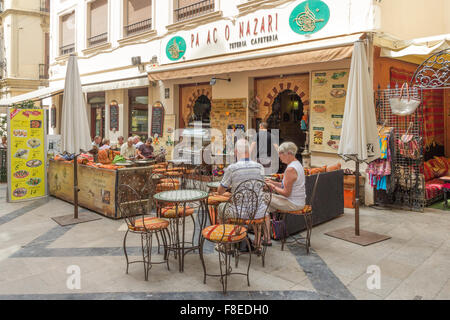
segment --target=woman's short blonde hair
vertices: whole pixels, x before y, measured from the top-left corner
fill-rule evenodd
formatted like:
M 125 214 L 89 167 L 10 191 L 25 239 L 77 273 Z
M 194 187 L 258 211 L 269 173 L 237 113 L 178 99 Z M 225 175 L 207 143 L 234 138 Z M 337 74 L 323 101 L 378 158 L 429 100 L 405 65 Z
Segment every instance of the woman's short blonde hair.
M 295 156 L 298 150 L 298 147 L 292 142 L 283 142 L 279 147 L 278 152 L 281 153 L 287 154 L 288 153 Z

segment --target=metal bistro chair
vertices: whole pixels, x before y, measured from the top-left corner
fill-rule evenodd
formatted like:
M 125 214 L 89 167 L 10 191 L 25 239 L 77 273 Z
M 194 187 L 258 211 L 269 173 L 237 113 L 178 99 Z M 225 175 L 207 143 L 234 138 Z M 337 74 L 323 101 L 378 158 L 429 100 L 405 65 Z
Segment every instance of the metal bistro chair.
M 254 241 L 255 253 L 262 258 L 262 266 L 265 267 L 265 255 L 267 250 L 267 246 L 266 244 L 268 239 L 263 240 L 265 235 L 270 236 L 266 226 L 265 219 L 268 214 L 268 211 L 272 196 L 270 189 L 266 183 L 261 180 L 253 179 L 242 182 L 238 185 L 235 191 L 245 193 L 252 191 L 250 195 L 256 194 L 256 197 L 248 197 L 248 203 L 244 207 L 244 211 L 249 211 L 249 218 L 242 221 L 242 223 L 253 230 L 255 236 Z M 243 254 L 248 254 L 237 251 L 235 258 L 236 267 L 238 266 L 239 256 Z M 256 219 L 254 218 L 256 215 L 263 216 Z M 252 212 L 256 209 L 256 213 Z M 231 222 L 234 223 L 233 219 Z
M 148 274 L 153 264 L 159 264 L 166 263 L 169 270 L 168 251 L 168 244 L 167 239 L 171 240 L 168 231 L 169 221 L 160 218 L 147 215 L 147 208 L 145 208 L 145 202 L 134 189 L 127 185 L 121 184 L 118 189 L 118 207 L 122 217 L 125 219 L 128 227 L 124 237 L 123 244 L 124 253 L 126 258 L 127 265 L 126 272 L 128 275 L 129 265 L 135 263 L 143 262 L 144 268 L 145 280 L 148 281 Z M 142 254 L 143 260 L 129 262 L 126 246 L 126 240 L 129 232 L 141 235 L 141 240 Z M 152 242 L 153 234 L 160 234 L 164 247 L 164 259 L 160 262 L 152 262 L 151 258 Z
M 248 219 L 253 221 L 257 211 L 257 207 L 251 205 L 258 202 L 254 200 L 259 196 L 252 190 L 242 190 L 235 192 L 225 206 L 224 210 L 219 215 L 220 224 L 211 225 L 202 230 L 202 234 L 200 244 L 200 257 L 204 272 L 204 283 L 206 284 L 206 276 L 219 277 L 222 285 L 223 293 L 227 294 L 227 280 L 229 275 L 245 275 L 247 278 L 247 283 L 250 287 L 249 273 L 251 262 L 251 249 L 249 252 L 249 261 L 246 273 L 233 272 L 231 265 L 231 256 L 237 256 L 240 243 L 244 241 L 250 249 L 250 242 L 247 236 L 247 228 L 245 223 Z M 203 247 L 205 240 L 207 240 L 218 245 L 220 274 L 207 274 L 206 267 L 203 255 Z
M 307 254 L 309 254 L 310 250 L 310 241 L 312 230 L 312 225 L 313 221 L 312 220 L 313 204 L 315 199 L 316 191 L 319 179 L 320 173 L 318 173 L 313 187 L 313 191 L 308 205 L 307 203 L 302 210 L 292 211 L 284 211 L 278 210 L 276 213 L 282 214 L 283 226 L 284 230 L 283 234 L 283 238 L 281 239 L 282 245 L 281 249 L 283 252 L 285 243 L 297 243 L 303 245 L 299 240 L 305 239 L 306 243 L 305 243 Z M 297 238 L 292 235 L 292 241 L 288 242 L 286 240 L 286 236 L 289 236 L 287 230 L 286 222 L 286 218 L 288 214 L 295 215 L 300 215 L 304 217 L 306 228 L 307 233 L 305 238 L 300 236 Z

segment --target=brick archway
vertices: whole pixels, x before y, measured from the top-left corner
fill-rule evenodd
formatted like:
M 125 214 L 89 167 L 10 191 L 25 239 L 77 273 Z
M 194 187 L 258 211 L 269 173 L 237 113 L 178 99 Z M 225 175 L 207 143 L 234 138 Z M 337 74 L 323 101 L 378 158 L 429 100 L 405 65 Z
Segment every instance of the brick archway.
M 193 108 L 198 98 L 203 95 L 207 97 L 212 103 L 212 90 L 211 86 L 207 85 L 201 85 L 197 86 L 185 86 L 181 88 L 181 92 L 180 97 L 181 104 L 180 109 L 181 113 L 180 120 L 180 127 L 185 127 L 188 123 L 190 118 L 194 111 Z
M 290 82 L 281 82 L 277 85 L 279 86 L 274 86 L 271 91 L 272 92 L 269 92 L 265 98 L 264 102 L 264 106 L 269 108 L 268 112 L 264 117 L 264 121 L 267 121 L 268 118 L 272 112 L 272 106 L 275 99 L 278 95 L 287 90 L 290 90 L 296 93 L 302 100 L 304 107 L 309 105 L 309 100 L 307 100 L 303 101 L 306 94 L 298 85 L 294 85 L 293 83 L 289 81 Z

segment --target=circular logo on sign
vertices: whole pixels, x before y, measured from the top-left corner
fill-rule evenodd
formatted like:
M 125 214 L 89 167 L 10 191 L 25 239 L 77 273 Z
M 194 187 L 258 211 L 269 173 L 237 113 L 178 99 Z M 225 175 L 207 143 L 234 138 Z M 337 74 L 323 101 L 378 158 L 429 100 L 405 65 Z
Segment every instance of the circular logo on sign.
M 186 43 L 184 39 L 182 37 L 176 36 L 169 40 L 169 41 L 166 47 L 166 54 L 169 59 L 173 61 L 176 61 L 182 58 L 186 51 Z
M 289 23 L 292 30 L 297 33 L 302 34 L 312 34 L 319 31 L 326 25 L 329 20 L 330 16 L 330 12 L 329 8 L 326 3 L 325 3 L 320 0 L 307 0 L 298 5 L 292 12 L 289 19 Z

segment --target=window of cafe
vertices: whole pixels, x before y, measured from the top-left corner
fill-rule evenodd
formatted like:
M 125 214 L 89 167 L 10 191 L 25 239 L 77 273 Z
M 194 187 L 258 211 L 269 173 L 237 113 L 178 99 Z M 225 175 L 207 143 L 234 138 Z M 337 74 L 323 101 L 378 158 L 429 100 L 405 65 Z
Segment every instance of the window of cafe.
M 105 134 L 105 97 L 104 93 L 94 93 L 92 94 L 88 94 L 88 102 L 91 108 L 91 136 L 92 140 L 95 136 L 99 136 L 104 138 Z
M 129 90 L 129 135 L 132 136 L 136 135 L 140 136 L 143 141 L 148 138 L 148 119 L 149 121 L 148 112 L 148 88 L 137 89 Z

